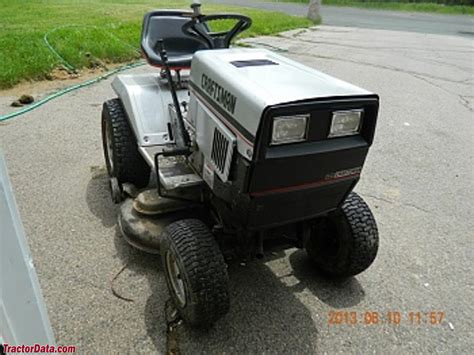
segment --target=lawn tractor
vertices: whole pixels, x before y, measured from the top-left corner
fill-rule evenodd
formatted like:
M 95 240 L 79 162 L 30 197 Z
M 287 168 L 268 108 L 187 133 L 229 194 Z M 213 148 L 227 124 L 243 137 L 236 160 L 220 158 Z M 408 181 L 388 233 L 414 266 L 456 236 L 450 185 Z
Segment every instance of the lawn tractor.
M 129 243 L 147 252 L 160 253 L 167 285 L 174 305 L 184 321 L 193 326 L 209 326 L 229 310 L 229 297 L 227 263 L 263 257 L 268 245 L 284 239 L 284 245 L 304 248 L 317 269 L 331 277 L 348 277 L 364 271 L 375 259 L 378 247 L 378 231 L 373 215 L 363 199 L 352 191 L 359 179 L 364 162 L 373 140 L 379 103 L 377 95 L 327 75 L 266 49 L 231 47 L 232 39 L 251 26 L 251 18 L 237 14 L 202 15 L 199 3 L 194 2 L 189 10 L 156 10 L 145 15 L 142 29 L 141 48 L 148 64 L 159 69 L 152 73 L 117 76 L 111 84 L 118 97 L 104 103 L 102 114 L 102 139 L 112 198 L 120 204 L 118 220 L 121 232 Z

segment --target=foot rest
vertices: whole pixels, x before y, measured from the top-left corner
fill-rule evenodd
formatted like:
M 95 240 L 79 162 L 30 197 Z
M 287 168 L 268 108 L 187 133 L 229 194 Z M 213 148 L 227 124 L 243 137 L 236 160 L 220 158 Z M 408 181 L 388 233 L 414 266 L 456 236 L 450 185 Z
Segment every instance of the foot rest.
M 159 176 L 161 184 L 166 190 L 173 190 L 179 188 L 183 188 L 195 186 L 202 184 L 203 182 L 202 178 L 193 171 L 183 157 L 173 157 L 161 158 L 160 156 L 159 167 Z

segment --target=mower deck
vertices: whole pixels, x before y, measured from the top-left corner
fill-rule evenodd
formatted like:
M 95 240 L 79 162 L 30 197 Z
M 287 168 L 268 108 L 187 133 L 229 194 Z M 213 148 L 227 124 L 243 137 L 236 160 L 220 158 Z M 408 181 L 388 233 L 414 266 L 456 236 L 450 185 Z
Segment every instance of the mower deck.
M 160 254 L 160 237 L 166 226 L 175 221 L 186 217 L 190 213 L 185 209 L 188 207 L 185 202 L 159 197 L 154 190 L 147 190 L 142 192 L 135 198 L 127 198 L 120 206 L 118 222 L 121 233 L 127 242 L 133 246 L 145 252 L 156 254 Z

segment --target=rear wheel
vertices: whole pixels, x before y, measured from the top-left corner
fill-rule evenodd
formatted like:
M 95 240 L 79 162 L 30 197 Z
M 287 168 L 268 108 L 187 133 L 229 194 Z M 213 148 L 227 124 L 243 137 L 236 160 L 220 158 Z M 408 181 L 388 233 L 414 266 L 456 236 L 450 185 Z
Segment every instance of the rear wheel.
M 340 209 L 326 217 L 315 222 L 309 236 L 305 242 L 305 249 L 320 270 L 329 275 L 339 277 L 346 277 L 356 275 L 367 269 L 374 262 L 378 249 L 378 229 L 373 215 L 368 206 L 358 194 L 351 192 Z
M 198 219 L 185 219 L 170 224 L 163 233 L 160 248 L 163 266 L 165 273 L 166 282 L 174 304 L 183 319 L 190 325 L 206 327 L 211 325 L 218 319 L 228 312 L 229 306 L 228 278 L 226 265 L 217 243 L 206 225 Z
M 124 183 L 131 183 L 138 188 L 142 188 L 147 186 L 150 178 L 150 168 L 139 152 L 136 140 L 133 132 L 128 121 L 127 117 L 120 99 L 116 98 L 111 100 L 106 101 L 103 105 L 102 116 L 102 136 L 104 155 L 109 176 L 116 178 L 120 186 Z

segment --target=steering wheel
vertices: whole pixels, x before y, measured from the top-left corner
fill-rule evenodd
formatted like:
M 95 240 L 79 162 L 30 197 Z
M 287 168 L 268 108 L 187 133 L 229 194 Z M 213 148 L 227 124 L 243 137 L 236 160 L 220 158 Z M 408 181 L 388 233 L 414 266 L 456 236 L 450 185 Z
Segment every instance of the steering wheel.
M 200 16 L 187 22 L 182 26 L 182 30 L 185 34 L 202 39 L 207 43 L 210 49 L 225 48 L 229 47 L 232 39 L 237 35 L 250 27 L 253 21 L 249 17 L 238 14 L 214 14 L 212 15 Z M 208 27 L 206 23 L 210 21 L 214 21 L 216 20 L 238 20 L 236 24 L 228 31 L 212 32 L 207 31 Z

